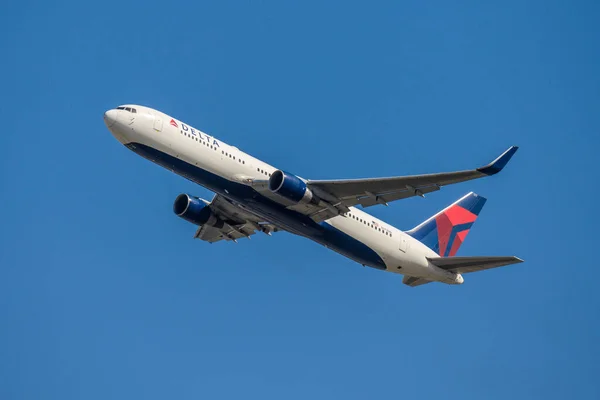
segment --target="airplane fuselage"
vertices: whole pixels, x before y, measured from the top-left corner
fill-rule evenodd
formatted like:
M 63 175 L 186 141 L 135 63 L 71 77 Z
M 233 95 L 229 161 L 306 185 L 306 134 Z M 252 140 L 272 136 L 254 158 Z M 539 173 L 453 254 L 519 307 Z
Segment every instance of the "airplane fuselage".
M 270 165 L 212 136 L 157 110 L 137 105 L 127 105 L 105 112 L 105 122 L 113 135 L 128 148 L 143 157 L 226 198 L 239 207 L 286 231 L 308 238 L 363 265 L 387 271 L 422 277 L 451 284 L 460 284 L 463 280 L 459 274 L 440 269 L 428 262 L 427 257 L 437 257 L 436 253 L 413 237 L 355 207 L 349 207 L 350 211 L 318 223 L 311 218 L 278 201 L 277 196 L 257 189 L 257 185 L 263 185 L 277 169 Z

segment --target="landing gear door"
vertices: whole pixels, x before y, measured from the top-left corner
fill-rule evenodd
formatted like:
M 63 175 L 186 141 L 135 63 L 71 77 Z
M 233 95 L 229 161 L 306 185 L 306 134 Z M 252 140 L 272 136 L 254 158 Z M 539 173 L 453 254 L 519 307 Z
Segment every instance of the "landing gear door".
M 153 127 L 155 131 L 160 132 L 161 132 L 163 127 L 163 123 L 162 119 L 158 116 L 156 116 L 154 120 L 154 125 Z

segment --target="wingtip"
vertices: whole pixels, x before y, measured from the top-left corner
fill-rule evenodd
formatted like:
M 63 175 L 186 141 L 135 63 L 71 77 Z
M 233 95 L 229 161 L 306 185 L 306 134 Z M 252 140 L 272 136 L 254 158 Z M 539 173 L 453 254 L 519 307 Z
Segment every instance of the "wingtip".
M 519 148 L 518 146 L 511 146 L 497 158 L 489 164 L 484 167 L 477 169 L 478 171 L 487 175 L 492 175 L 496 174 L 502 170 L 507 164 Z

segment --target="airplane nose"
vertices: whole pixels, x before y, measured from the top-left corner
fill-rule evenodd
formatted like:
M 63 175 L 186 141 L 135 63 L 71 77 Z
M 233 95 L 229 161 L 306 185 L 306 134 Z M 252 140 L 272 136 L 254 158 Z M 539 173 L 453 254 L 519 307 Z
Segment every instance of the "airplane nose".
M 114 109 L 110 109 L 104 113 L 104 121 L 106 125 L 110 128 L 113 124 L 114 125 L 118 118 L 118 114 L 117 110 Z

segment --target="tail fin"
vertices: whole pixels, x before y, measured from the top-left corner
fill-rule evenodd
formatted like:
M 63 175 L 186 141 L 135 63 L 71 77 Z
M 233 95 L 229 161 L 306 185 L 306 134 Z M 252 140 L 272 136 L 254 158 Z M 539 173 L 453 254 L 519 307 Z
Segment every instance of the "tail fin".
M 487 199 L 472 192 L 466 195 L 454 203 L 407 232 L 406 233 L 417 239 L 443 257 L 454 256 L 465 239 L 472 225 L 475 221 Z

